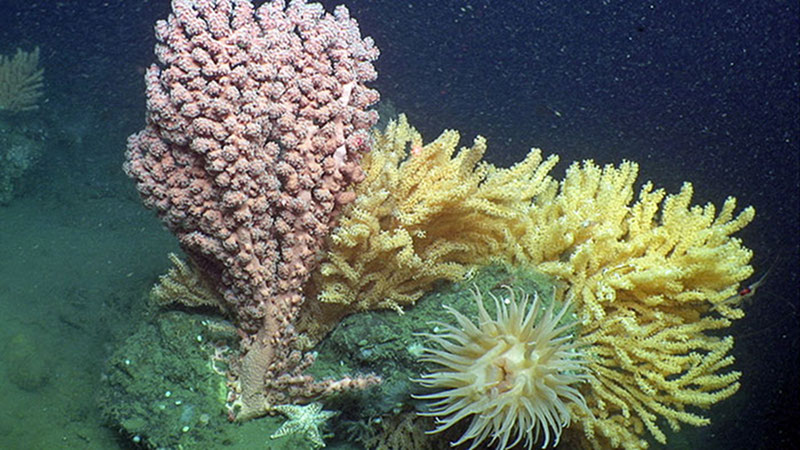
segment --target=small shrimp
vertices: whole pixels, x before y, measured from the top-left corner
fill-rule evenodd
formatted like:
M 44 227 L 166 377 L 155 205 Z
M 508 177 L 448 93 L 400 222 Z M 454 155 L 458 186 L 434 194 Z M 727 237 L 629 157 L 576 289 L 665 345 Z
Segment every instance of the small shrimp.
M 755 294 L 757 289 L 762 286 L 766 278 L 772 270 L 773 265 L 756 281 L 740 290 L 735 294 L 727 298 L 721 302 L 713 306 L 710 311 L 712 311 L 723 305 L 728 305 L 739 306 L 746 300 L 750 298 Z

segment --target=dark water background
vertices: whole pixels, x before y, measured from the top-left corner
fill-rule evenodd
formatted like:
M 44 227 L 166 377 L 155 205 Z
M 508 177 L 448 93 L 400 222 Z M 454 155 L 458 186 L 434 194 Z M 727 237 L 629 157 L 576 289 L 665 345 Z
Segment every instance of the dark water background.
M 505 166 L 519 160 L 534 146 L 561 155 L 558 176 L 570 161 L 591 158 L 601 163 L 637 160 L 641 178 L 675 193 L 684 180 L 695 184 L 694 203 L 722 203 L 729 194 L 757 210 L 756 220 L 738 235 L 755 251 L 754 266 L 759 274 L 778 261 L 745 318 L 734 325 L 736 369 L 743 371 L 741 391 L 711 410 L 712 425 L 684 431 L 711 436 L 716 448 L 785 448 L 798 444 L 798 252 L 798 118 L 798 8 L 797 1 L 488 1 L 382 1 L 353 0 L 346 2 L 365 35 L 373 36 L 382 53 L 376 87 L 431 140 L 444 128 L 459 129 L 466 144 L 478 133 L 489 138 L 488 159 Z M 45 157 L 13 204 L 0 209 L 0 349 L 18 337 L 37 346 L 47 364 L 49 382 L 42 392 L 21 392 L 5 381 L 0 382 L 0 448 L 114 448 L 112 430 L 102 430 L 91 400 L 112 341 L 123 336 L 137 319 L 134 305 L 167 265 L 166 252 L 176 248 L 173 239 L 138 202 L 131 182 L 120 172 L 126 137 L 144 126 L 143 69 L 153 61 L 153 23 L 168 14 L 168 1 L 94 0 L 36 1 L 0 0 L 0 55 L 40 46 L 48 99 L 38 112 L 25 116 L 47 131 Z M 328 10 L 340 2 L 323 2 Z

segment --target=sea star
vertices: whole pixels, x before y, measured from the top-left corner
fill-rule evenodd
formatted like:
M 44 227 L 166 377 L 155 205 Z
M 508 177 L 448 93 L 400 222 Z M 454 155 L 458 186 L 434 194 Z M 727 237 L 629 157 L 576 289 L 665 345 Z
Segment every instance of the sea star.
M 271 409 L 280 412 L 288 417 L 288 420 L 282 424 L 280 428 L 274 433 L 270 437 L 274 439 L 290 434 L 303 434 L 311 443 L 314 448 L 324 447 L 325 445 L 319 430 L 326 420 L 338 413 L 333 411 L 322 410 L 322 404 L 318 403 L 312 403 L 304 406 L 287 404 L 285 405 L 277 405 Z

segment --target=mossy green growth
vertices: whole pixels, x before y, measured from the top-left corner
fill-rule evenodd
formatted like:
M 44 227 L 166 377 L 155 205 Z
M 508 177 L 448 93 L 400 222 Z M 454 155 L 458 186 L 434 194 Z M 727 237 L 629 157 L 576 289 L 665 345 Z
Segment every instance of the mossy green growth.
M 169 311 L 154 315 L 153 321 L 144 323 L 134 334 L 119 346 L 107 362 L 99 401 L 105 416 L 111 425 L 120 430 L 133 441 L 155 448 L 202 448 L 220 444 L 227 424 L 225 406 L 225 377 L 212 370 L 214 348 L 226 345 L 236 349 L 235 328 L 213 317 L 176 311 Z M 216 367 L 224 372 L 225 367 Z
M 228 422 L 225 406 L 227 390 L 224 364 L 211 358 L 216 347 L 229 346 L 231 356 L 238 352 L 238 339 L 233 326 L 217 317 L 182 311 L 160 311 L 118 347 L 108 362 L 104 373 L 100 399 L 102 409 L 111 426 L 142 445 L 152 448 L 304 448 L 302 437 L 293 436 L 272 440 L 268 438 L 285 419 L 280 416 L 273 416 L 240 424 Z M 392 311 L 374 311 L 348 316 L 315 350 L 318 354 L 317 361 L 306 373 L 320 379 L 374 373 L 382 377 L 383 383 L 363 391 L 347 391 L 337 395 L 320 399 L 326 409 L 341 412 L 327 422 L 332 433 L 324 435 L 328 448 L 351 449 L 373 438 L 377 432 L 375 424 L 387 417 L 424 407 L 411 397 L 423 389 L 411 380 L 434 368 L 418 361 L 426 339 L 419 334 L 432 332 L 436 322 L 456 323 L 443 306 L 448 305 L 475 321 L 478 314 L 473 292 L 477 287 L 484 296 L 484 303 L 489 313 L 494 314 L 494 302 L 485 300 L 490 292 L 499 297 L 508 295 L 505 285 L 533 296 L 536 292 L 547 307 L 552 300 L 555 285 L 547 277 L 528 269 L 491 266 L 477 271 L 468 279 L 458 283 L 441 283 L 402 314 Z

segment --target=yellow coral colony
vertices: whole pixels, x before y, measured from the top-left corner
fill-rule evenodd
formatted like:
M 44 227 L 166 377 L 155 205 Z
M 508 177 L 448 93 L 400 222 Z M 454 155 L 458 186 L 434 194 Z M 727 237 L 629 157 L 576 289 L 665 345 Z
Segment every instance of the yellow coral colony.
M 0 55 L 0 111 L 16 112 L 36 109 L 38 101 L 42 95 L 43 77 L 43 69 L 39 68 L 39 47 L 31 52 L 25 52 L 18 49 L 13 58 Z
M 446 131 L 432 143 L 423 146 L 420 134 L 401 116 L 398 121 L 390 123 L 385 132 L 375 134 L 374 150 L 366 155 L 362 162 L 367 178 L 356 187 L 356 200 L 344 213 L 332 235 L 328 253 L 314 282 L 321 290 L 318 299 L 323 303 L 336 304 L 339 315 L 359 310 L 382 308 L 399 308 L 414 303 L 437 279 L 460 280 L 474 264 L 485 264 L 494 256 L 503 258 L 511 252 L 509 245 L 526 232 L 526 207 L 551 181 L 547 173 L 558 162 L 555 156 L 542 161 L 541 153 L 535 150 L 523 161 L 508 169 L 499 169 L 481 160 L 486 148 L 484 138 L 477 137 L 472 147 L 462 149 L 453 157 L 459 140 L 457 131 Z
M 590 161 L 572 164 L 561 184 L 546 175 L 556 162 L 555 156 L 542 162 L 541 152 L 533 149 L 524 161 L 507 170 L 480 161 L 486 147 L 482 137 L 453 156 L 459 136 L 455 131 L 446 131 L 433 143 L 423 146 L 421 137 L 402 117 L 377 135 L 373 151 L 364 160 L 367 178 L 357 189 L 358 199 L 343 214 L 331 240 L 330 250 L 313 285 L 324 303 L 306 302 L 324 308 L 330 324 L 351 311 L 407 305 L 416 300 L 436 279 L 459 279 L 471 268 L 493 260 L 530 265 L 564 282 L 563 299 L 575 304 L 582 323 L 579 341 L 589 356 L 587 368 L 592 379 L 584 397 L 593 414 L 579 416 L 580 424 L 595 447 L 646 448 L 645 429 L 659 442 L 667 441 L 658 421 L 663 420 L 676 431 L 682 423 L 705 425 L 709 421 L 697 412 L 735 393 L 740 373 L 726 370 L 732 363 L 733 338 L 707 332 L 724 328 L 744 314 L 736 305 L 723 303 L 752 272 L 750 251 L 731 235 L 751 221 L 755 211 L 748 207 L 734 217 L 735 199 L 728 198 L 717 215 L 713 205 L 691 206 L 692 187 L 687 182 L 677 195 L 667 195 L 647 182 L 632 205 L 638 166 L 631 162 L 601 168 Z
M 735 199 L 728 198 L 717 216 L 713 205 L 690 206 L 692 187 L 687 182 L 678 194 L 667 196 L 647 182 L 640 191 L 638 201 L 631 205 L 638 166 L 632 162 L 601 168 L 590 161 L 571 165 L 561 186 L 552 185 L 534 203 L 530 213 L 535 223 L 521 243 L 539 270 L 565 281 L 568 287 L 564 295 L 576 301 L 583 320 L 581 342 L 595 355 L 588 366 L 594 378 L 587 400 L 596 418 L 582 421 L 589 440 L 630 448 L 647 447 L 647 442 L 639 436 L 644 426 L 658 442 L 665 443 L 667 438 L 656 422 L 662 416 L 675 432 L 681 423 L 701 426 L 710 422 L 690 407 L 706 407 L 732 395 L 738 388 L 739 372 L 718 373 L 734 362 L 727 353 L 733 346 L 733 337 L 719 338 L 705 332 L 730 326 L 730 320 L 742 317 L 743 311 L 720 304 L 735 292 L 739 283 L 753 273 L 748 263 L 753 253 L 730 235 L 751 222 L 755 212 L 750 206 L 734 217 Z M 719 305 L 720 318 L 708 314 L 712 305 Z

